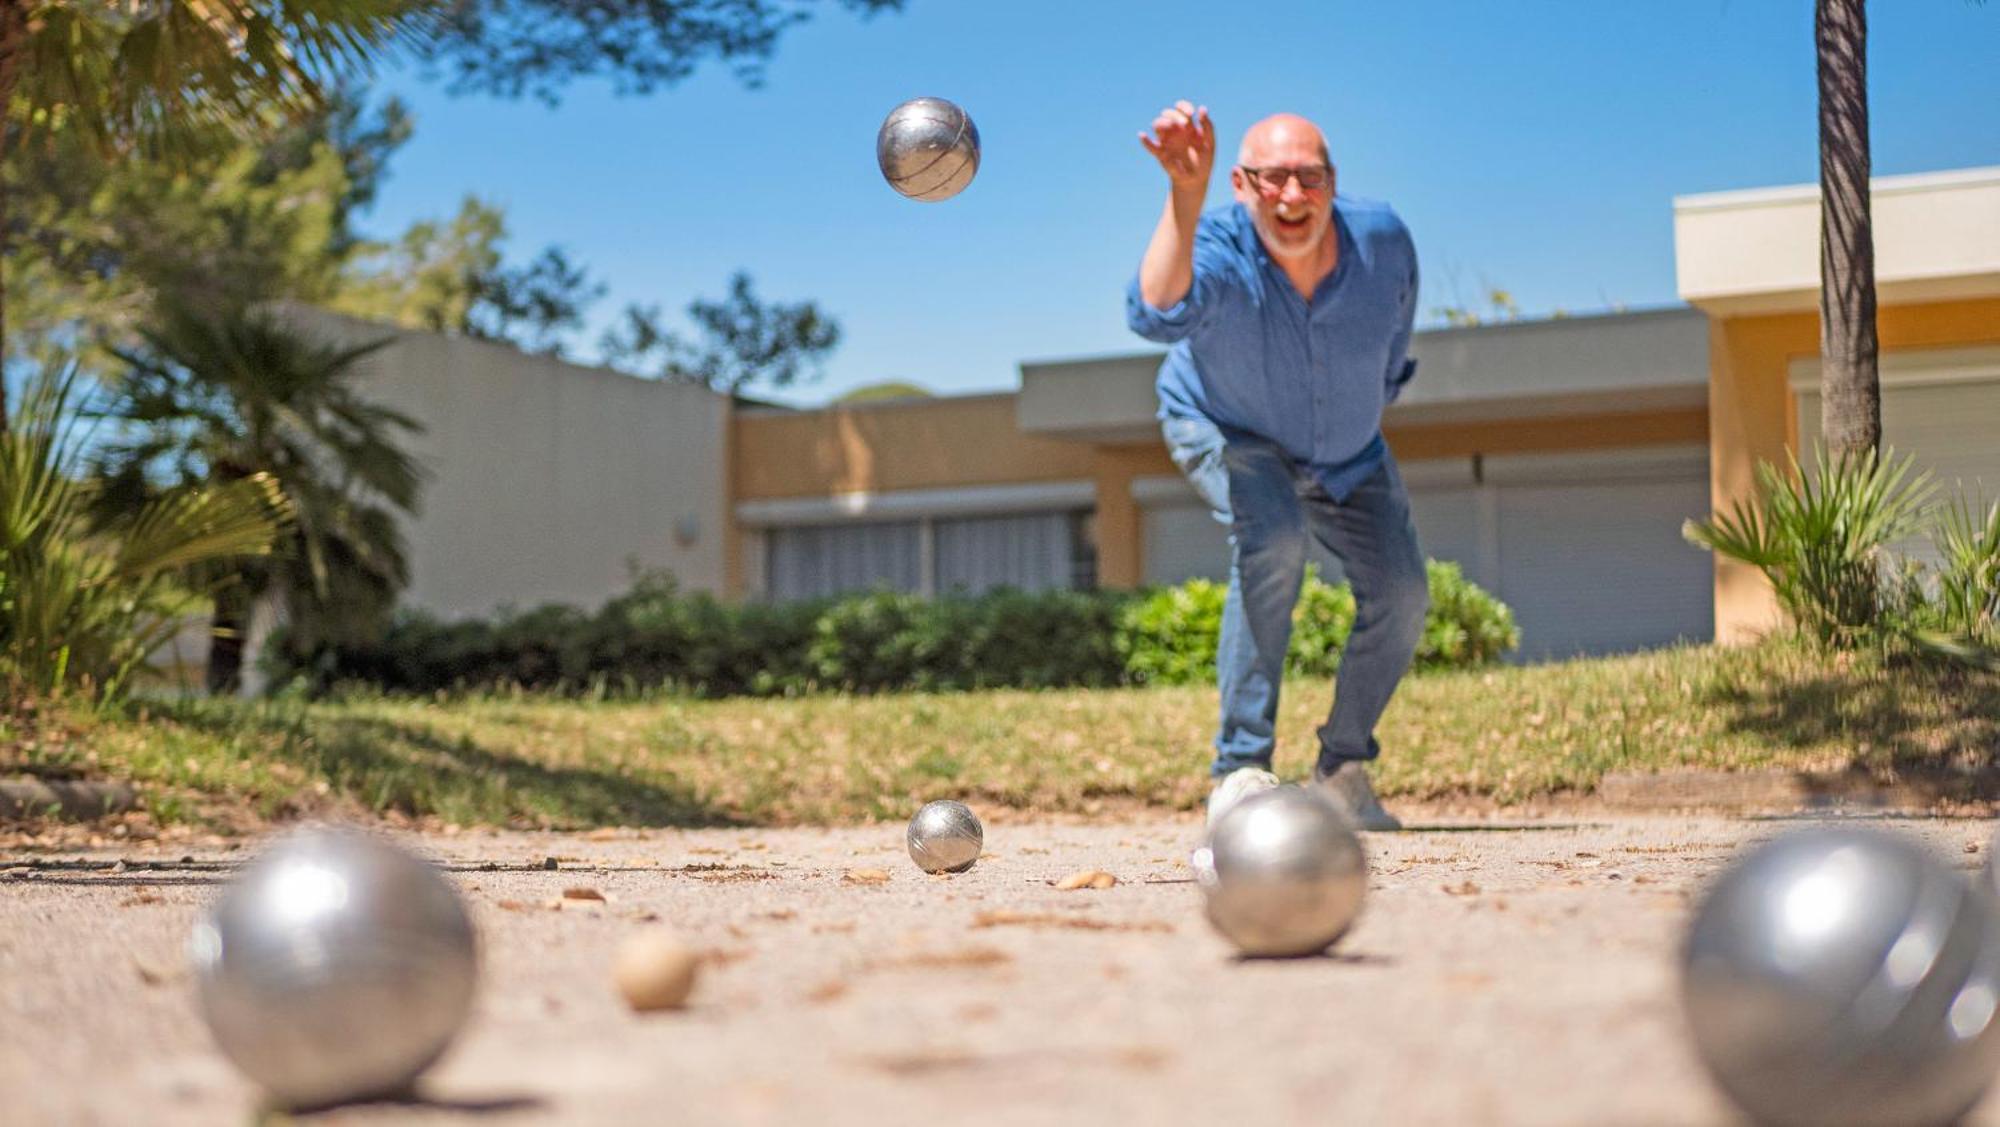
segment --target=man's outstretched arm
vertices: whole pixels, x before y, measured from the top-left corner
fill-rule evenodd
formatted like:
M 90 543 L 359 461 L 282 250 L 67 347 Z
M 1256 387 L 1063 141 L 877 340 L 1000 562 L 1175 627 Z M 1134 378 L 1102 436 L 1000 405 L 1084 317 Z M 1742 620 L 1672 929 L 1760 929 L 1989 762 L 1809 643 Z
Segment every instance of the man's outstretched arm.
M 1193 259 L 1197 228 L 1214 162 L 1216 137 L 1207 110 L 1183 100 L 1161 111 L 1152 123 L 1151 134 L 1141 132 L 1140 141 L 1169 177 L 1170 191 L 1159 221 L 1143 257 L 1138 276 L 1140 298 L 1155 310 L 1171 307 L 1187 296 L 1194 279 Z

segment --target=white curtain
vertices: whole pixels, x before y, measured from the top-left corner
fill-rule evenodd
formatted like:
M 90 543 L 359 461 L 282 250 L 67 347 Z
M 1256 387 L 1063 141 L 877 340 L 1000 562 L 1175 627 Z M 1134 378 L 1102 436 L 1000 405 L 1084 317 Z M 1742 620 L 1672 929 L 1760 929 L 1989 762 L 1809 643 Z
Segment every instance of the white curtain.
M 910 593 L 921 589 L 921 523 L 914 521 L 775 528 L 768 533 L 767 584 L 771 597 L 778 599 L 804 598 L 881 588 Z
M 1059 512 L 940 520 L 934 522 L 936 591 L 941 594 L 957 591 L 975 593 L 1002 585 L 1032 591 L 1071 586 L 1073 546 L 1070 514 Z

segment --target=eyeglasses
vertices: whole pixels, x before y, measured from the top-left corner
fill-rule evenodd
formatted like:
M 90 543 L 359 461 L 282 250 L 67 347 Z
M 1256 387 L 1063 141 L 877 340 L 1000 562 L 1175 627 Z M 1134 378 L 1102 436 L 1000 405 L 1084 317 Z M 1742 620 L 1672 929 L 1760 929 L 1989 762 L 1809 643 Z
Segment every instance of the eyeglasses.
M 1324 165 L 1292 167 L 1277 166 L 1261 168 L 1238 166 L 1251 184 L 1262 191 L 1274 193 L 1281 192 L 1288 178 L 1296 178 L 1301 189 L 1308 192 L 1322 190 L 1333 182 L 1334 173 L 1331 167 Z

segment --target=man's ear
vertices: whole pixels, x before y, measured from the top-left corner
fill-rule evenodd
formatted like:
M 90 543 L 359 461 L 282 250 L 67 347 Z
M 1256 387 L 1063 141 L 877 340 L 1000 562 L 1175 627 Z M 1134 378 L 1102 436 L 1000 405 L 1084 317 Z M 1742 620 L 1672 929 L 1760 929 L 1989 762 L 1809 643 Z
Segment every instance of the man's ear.
M 1230 171 L 1230 181 L 1233 193 L 1238 200 L 1247 203 L 1253 195 L 1247 179 L 1240 166 L 1231 166 Z

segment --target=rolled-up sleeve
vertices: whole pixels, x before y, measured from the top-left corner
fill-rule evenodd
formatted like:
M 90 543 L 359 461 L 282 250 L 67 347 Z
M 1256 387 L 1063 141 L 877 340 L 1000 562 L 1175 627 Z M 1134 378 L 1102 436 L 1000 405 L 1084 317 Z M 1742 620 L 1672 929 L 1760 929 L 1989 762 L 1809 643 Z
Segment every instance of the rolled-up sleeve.
M 1390 342 L 1385 373 L 1385 403 L 1394 403 L 1415 374 L 1418 362 L 1407 354 L 1412 337 L 1416 303 L 1418 299 L 1419 279 L 1417 260 L 1413 245 L 1405 237 L 1405 243 L 1409 264 L 1407 281 L 1402 291 L 1397 329 Z
M 1127 324 L 1132 331 L 1145 339 L 1164 344 L 1177 342 L 1196 330 L 1213 304 L 1220 278 L 1228 271 L 1230 261 L 1227 245 L 1212 232 L 1205 219 L 1197 237 L 1193 258 L 1193 277 L 1187 293 L 1177 302 L 1163 309 L 1148 304 L 1142 296 L 1138 275 L 1134 274 L 1128 285 L 1126 299 Z

